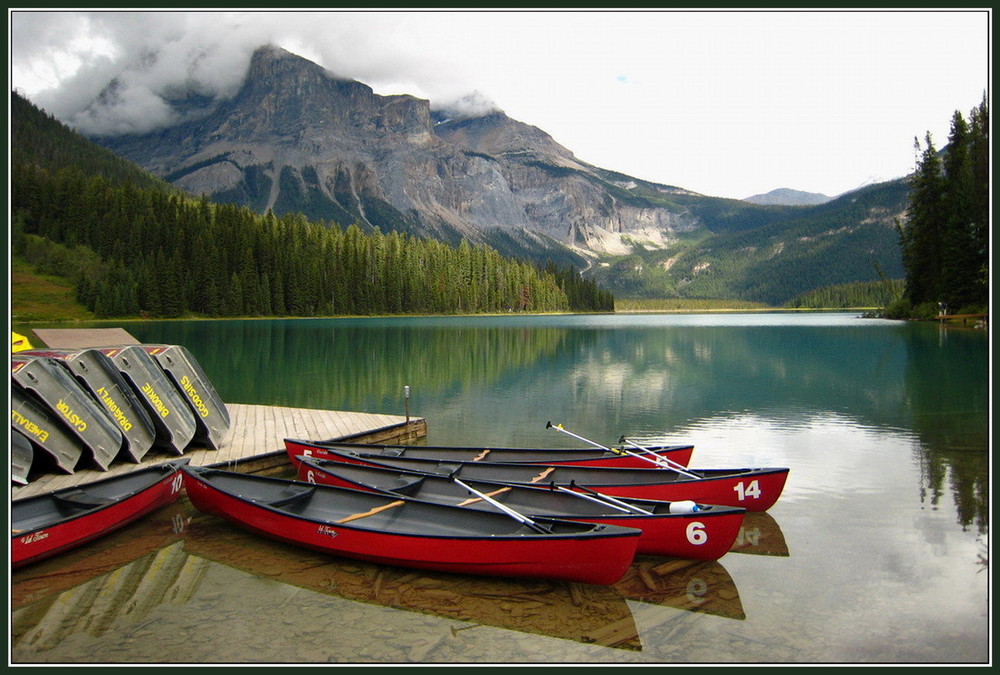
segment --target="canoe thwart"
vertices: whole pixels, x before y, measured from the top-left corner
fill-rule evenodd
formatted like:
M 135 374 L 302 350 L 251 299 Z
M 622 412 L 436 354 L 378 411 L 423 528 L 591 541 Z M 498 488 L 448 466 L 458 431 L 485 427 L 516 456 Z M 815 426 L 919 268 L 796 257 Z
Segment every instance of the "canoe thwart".
M 378 513 L 404 504 L 405 502 L 401 500 L 399 500 L 374 508 L 366 512 L 356 513 L 336 521 L 338 524 L 342 524 L 373 515 Z

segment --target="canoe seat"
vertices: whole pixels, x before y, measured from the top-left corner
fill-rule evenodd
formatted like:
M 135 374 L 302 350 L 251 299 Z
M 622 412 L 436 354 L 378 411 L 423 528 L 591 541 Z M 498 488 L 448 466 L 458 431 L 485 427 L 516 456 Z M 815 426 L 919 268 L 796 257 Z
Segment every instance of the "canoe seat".
M 89 508 L 110 504 L 114 502 L 112 499 L 91 494 L 79 489 L 72 489 L 56 493 L 52 493 L 51 496 L 56 502 L 65 504 L 69 506 Z
M 452 476 L 458 473 L 462 469 L 462 464 L 458 463 L 452 463 L 442 462 L 438 464 L 438 469 L 444 472 L 449 476 Z
M 315 493 L 315 486 L 307 488 L 299 487 L 294 487 L 286 488 L 276 499 L 265 503 L 269 506 L 274 507 L 280 507 L 304 498 Z
M 393 492 L 409 496 L 413 496 L 419 489 L 424 481 L 424 476 L 415 477 L 405 475 L 401 475 L 396 478 L 398 485 L 390 486 L 389 489 Z
M 384 447 L 379 455 L 386 457 L 402 457 L 405 453 L 405 448 Z

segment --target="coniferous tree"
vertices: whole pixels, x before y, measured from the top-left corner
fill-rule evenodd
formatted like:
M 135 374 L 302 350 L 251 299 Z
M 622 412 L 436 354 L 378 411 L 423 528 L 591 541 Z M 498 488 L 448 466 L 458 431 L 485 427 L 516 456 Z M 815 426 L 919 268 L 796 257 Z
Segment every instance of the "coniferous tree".
M 936 302 L 944 310 L 954 313 L 988 304 L 989 250 L 989 132 L 988 109 L 984 95 L 983 102 L 971 113 L 971 124 L 957 110 L 953 116 L 948 144 L 941 159 L 928 133 L 911 185 L 908 221 L 899 229 L 906 279 L 904 298 L 920 314 L 927 314 L 926 305 Z
M 922 151 L 919 141 L 915 139 L 914 148 L 922 154 L 912 180 L 910 205 L 908 222 L 902 233 L 903 260 L 907 273 L 907 278 L 905 295 L 913 305 L 942 301 L 941 262 L 940 255 L 942 239 L 941 230 L 943 219 L 943 182 L 940 159 L 929 132 L 925 136 L 925 145 Z

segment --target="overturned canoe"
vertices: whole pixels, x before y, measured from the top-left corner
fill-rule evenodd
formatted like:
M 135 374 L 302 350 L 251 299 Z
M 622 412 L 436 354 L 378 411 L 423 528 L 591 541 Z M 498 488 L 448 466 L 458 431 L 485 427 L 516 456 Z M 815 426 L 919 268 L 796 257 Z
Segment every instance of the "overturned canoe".
M 190 460 L 185 458 L 102 479 L 93 483 L 57 490 L 51 493 L 12 501 L 11 506 L 11 565 L 16 568 L 45 559 L 112 532 L 177 499 L 184 484 L 178 470 Z
M 132 388 L 137 397 L 146 407 L 156 429 L 155 446 L 177 455 L 183 454 L 196 432 L 195 419 L 187 404 L 159 365 L 139 344 L 114 347 L 103 347 L 97 349 L 109 358 Z
M 121 373 L 107 355 L 95 349 L 32 349 L 24 354 L 61 360 L 76 379 L 97 401 L 121 432 L 124 438 L 123 456 L 133 462 L 139 463 L 152 446 L 156 435 L 156 430 L 151 417 Z
M 184 467 L 185 485 L 190 502 L 200 511 L 217 516 L 260 535 L 334 555 L 389 565 L 476 575 L 549 578 L 606 585 L 620 578 L 633 560 L 640 532 L 634 529 L 568 521 L 538 519 L 533 526 L 502 513 L 492 513 L 417 501 L 404 497 L 196 467 Z
M 446 446 L 424 446 L 356 443 L 336 441 L 313 441 L 285 438 L 284 443 L 289 457 L 294 463 L 297 456 L 309 456 L 325 458 L 325 449 L 332 448 L 380 456 L 455 461 L 517 463 L 556 465 L 649 468 L 661 464 L 668 467 L 671 463 L 683 467 L 689 464 L 694 447 L 690 445 L 662 446 L 647 448 L 643 451 L 610 448 L 606 450 L 596 449 L 518 448 L 501 448 Z
M 642 532 L 637 547 L 637 553 L 701 560 L 715 560 L 726 554 L 733 546 L 745 513 L 744 508 L 679 502 L 670 502 L 636 499 L 615 499 L 593 492 L 586 493 L 556 486 L 540 487 L 469 480 L 467 485 L 508 507 L 533 518 L 554 518 L 635 528 Z M 488 501 L 476 496 L 452 478 L 433 474 L 424 474 L 328 460 L 302 457 L 299 472 L 300 479 L 310 482 L 407 496 L 414 499 L 486 511 L 498 510 Z
M 142 348 L 153 358 L 166 373 L 191 409 L 196 425 L 196 430 L 193 440 L 215 450 L 220 448 L 231 423 L 228 409 L 211 382 L 191 352 L 181 345 L 142 344 Z
M 41 451 L 43 461 L 36 463 L 40 466 L 44 464 L 46 469 L 53 468 L 60 473 L 73 474 L 84 453 L 89 451 L 79 437 L 71 433 L 66 426 L 58 420 L 45 404 L 35 398 L 32 393 L 24 390 L 17 382 L 12 380 L 11 385 L 11 426 L 20 431 L 31 440 L 35 449 Z M 38 452 L 32 455 L 38 460 Z
M 99 469 L 106 471 L 122 449 L 124 440 L 120 431 L 97 402 L 80 384 L 61 361 L 41 356 L 25 356 L 23 352 L 11 357 L 11 378 L 48 407 L 55 418 L 60 420 L 70 432 L 78 437 L 90 452 L 91 457 Z
M 329 458 L 338 461 L 459 477 L 464 479 L 533 485 L 555 485 L 575 489 L 579 486 L 617 497 L 627 497 L 665 501 L 691 500 L 699 503 L 741 507 L 749 511 L 766 511 L 776 502 L 782 491 L 789 472 L 789 468 L 685 469 L 681 472 L 673 469 L 614 468 L 440 461 L 429 459 L 388 458 L 357 452 L 343 452 L 328 448 Z
M 11 482 L 21 485 L 26 485 L 29 481 L 30 471 L 33 461 L 34 453 L 34 449 L 30 440 L 15 428 L 11 428 Z

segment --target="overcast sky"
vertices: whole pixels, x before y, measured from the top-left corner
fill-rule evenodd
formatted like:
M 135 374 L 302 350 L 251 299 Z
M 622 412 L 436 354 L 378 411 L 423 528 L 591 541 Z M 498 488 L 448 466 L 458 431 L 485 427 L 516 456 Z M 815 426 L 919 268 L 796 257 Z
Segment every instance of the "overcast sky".
M 969 113 L 989 91 L 992 18 L 988 10 L 794 11 L 247 11 L 243 12 L 157 11 L 72 12 L 9 9 L 10 85 L 61 120 L 83 131 L 143 130 L 175 119 L 163 99 L 187 90 L 224 98 L 238 88 L 254 48 L 270 42 L 318 63 L 338 75 L 363 81 L 380 94 L 413 94 L 440 107 L 470 95 L 548 133 L 585 163 L 714 196 L 741 198 L 783 187 L 835 196 L 868 182 L 904 176 L 914 168 L 913 138 L 930 131 L 939 149 L 946 141 L 953 112 Z M 121 86 L 116 106 L 93 107 L 93 99 L 116 76 Z

